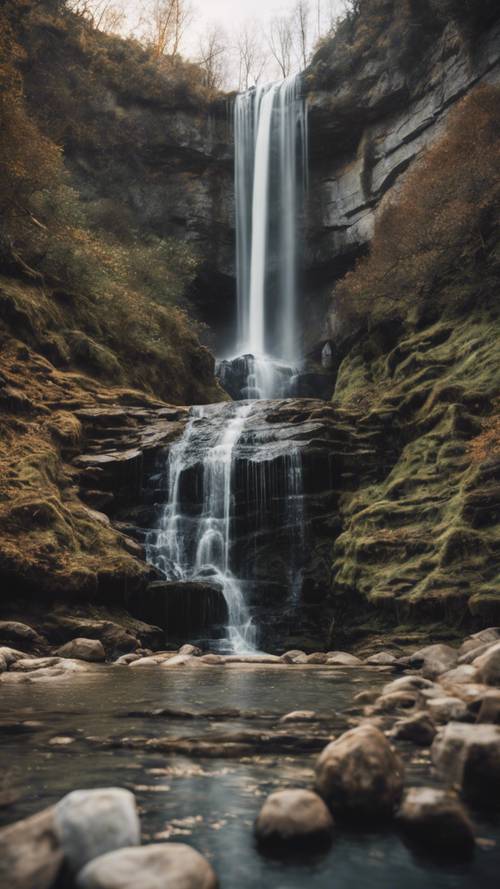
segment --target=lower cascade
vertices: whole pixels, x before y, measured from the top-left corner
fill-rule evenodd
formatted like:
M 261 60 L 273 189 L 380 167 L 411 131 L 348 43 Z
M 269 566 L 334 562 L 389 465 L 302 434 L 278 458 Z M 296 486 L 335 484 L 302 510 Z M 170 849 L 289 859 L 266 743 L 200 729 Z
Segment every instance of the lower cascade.
M 291 602 L 297 591 L 304 541 L 302 458 L 300 443 L 292 444 L 281 436 L 281 428 L 265 423 L 266 413 L 272 403 L 246 401 L 235 403 L 225 403 L 193 408 L 183 435 L 169 450 L 160 478 L 167 496 L 158 527 L 149 533 L 146 543 L 148 561 L 169 581 L 210 583 L 220 588 L 227 604 L 228 623 L 223 638 L 211 640 L 211 647 L 236 653 L 256 651 L 258 643 L 258 628 L 252 616 L 252 606 L 259 594 L 260 582 L 255 570 L 255 556 L 259 536 L 278 528 L 284 539 L 288 569 L 287 594 Z

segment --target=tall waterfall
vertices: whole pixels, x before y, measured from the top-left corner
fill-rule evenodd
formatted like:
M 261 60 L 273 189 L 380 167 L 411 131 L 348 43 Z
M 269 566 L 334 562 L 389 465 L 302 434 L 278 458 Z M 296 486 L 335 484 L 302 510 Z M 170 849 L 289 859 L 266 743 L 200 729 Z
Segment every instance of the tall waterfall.
M 237 652 L 255 650 L 258 635 L 249 607 L 270 589 L 293 603 L 301 586 L 300 572 L 304 550 L 303 477 L 300 439 L 291 441 L 267 418 L 273 407 L 255 399 L 271 399 L 285 395 L 298 357 L 297 300 L 299 269 L 299 222 L 302 214 L 307 164 L 307 117 L 299 78 L 292 77 L 282 82 L 255 88 L 237 97 L 235 104 L 235 184 L 236 202 L 239 358 L 220 363 L 219 376 L 224 383 L 226 373 L 238 376 L 234 397 L 246 400 L 194 409 L 181 439 L 170 448 L 165 467 L 168 494 L 158 527 L 147 536 L 147 559 L 171 581 L 204 581 L 219 586 L 227 602 L 228 628 L 220 646 Z
M 276 393 L 276 384 L 283 376 L 268 369 L 270 363 L 295 364 L 298 357 L 297 300 L 299 265 L 299 223 L 302 213 L 307 171 L 307 112 L 299 75 L 280 82 L 257 87 L 237 96 L 235 103 L 235 183 L 237 240 L 238 354 L 253 356 L 253 364 L 248 373 L 254 377 L 247 388 L 257 391 L 246 393 L 251 397 L 270 397 Z

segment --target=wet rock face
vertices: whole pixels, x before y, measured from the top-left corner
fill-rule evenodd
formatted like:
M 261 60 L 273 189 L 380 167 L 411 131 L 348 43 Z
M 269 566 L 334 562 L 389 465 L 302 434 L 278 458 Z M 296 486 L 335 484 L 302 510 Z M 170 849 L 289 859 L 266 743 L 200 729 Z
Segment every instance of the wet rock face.
M 497 24 L 480 36 L 474 54 L 452 21 L 420 50 L 418 63 L 405 68 L 403 55 L 372 52 L 355 61 L 355 70 L 335 72 L 338 64 L 334 55 L 323 72 L 320 59 L 312 67 L 315 90 L 309 97 L 311 168 L 308 245 L 308 262 L 310 266 L 330 265 L 344 256 L 355 255 L 371 238 L 377 210 L 424 148 L 431 144 L 442 131 L 449 109 L 472 87 L 482 81 L 492 82 L 500 80 L 500 28 Z
M 227 606 L 221 588 L 215 584 L 198 582 L 166 581 L 156 581 L 151 583 L 139 600 L 130 603 L 132 609 L 140 612 L 141 616 L 159 625 L 165 632 L 168 642 L 185 640 L 187 638 L 209 638 L 221 635 L 221 630 L 227 622 Z

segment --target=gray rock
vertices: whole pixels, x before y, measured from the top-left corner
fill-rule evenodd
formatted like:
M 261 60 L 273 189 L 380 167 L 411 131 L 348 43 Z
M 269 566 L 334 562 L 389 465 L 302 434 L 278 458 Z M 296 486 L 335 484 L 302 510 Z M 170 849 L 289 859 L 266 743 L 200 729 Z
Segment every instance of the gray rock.
M 322 652 L 316 652 L 307 656 L 307 663 L 315 665 L 325 665 L 328 661 L 328 657 L 326 653 Z
M 0 643 L 12 643 L 23 646 L 29 649 L 46 645 L 46 640 L 41 636 L 31 627 L 23 623 L 15 621 L 0 621 Z
M 80 638 L 76 638 L 61 646 L 56 652 L 57 657 L 70 658 L 92 662 L 100 662 L 104 661 L 106 656 L 104 648 L 100 640 Z
M 404 772 L 402 762 L 380 730 L 373 725 L 364 724 L 349 731 L 328 745 L 321 754 L 316 765 L 316 789 L 333 811 L 363 817 L 389 816 L 401 799 Z
M 470 636 L 463 643 L 459 650 L 460 657 L 475 650 L 484 645 L 490 645 L 500 640 L 500 628 L 488 628 Z
M 411 656 L 410 663 L 413 666 L 422 668 L 422 677 L 432 680 L 456 666 L 458 658 L 458 652 L 450 646 L 443 644 L 436 644 L 425 647 L 416 652 Z
M 194 645 L 190 644 L 184 644 L 178 651 L 178 655 L 188 655 L 198 657 L 202 655 L 202 650 L 198 647 Z
M 405 690 L 393 692 L 388 694 L 384 694 L 377 698 L 371 710 L 372 713 L 379 714 L 392 713 L 401 710 L 408 710 L 414 708 L 420 701 L 420 696 L 418 691 Z
M 394 739 L 408 741 L 420 746 L 431 746 L 437 731 L 434 721 L 427 713 L 420 711 L 407 718 L 398 720 L 395 724 L 391 735 Z
M 259 843 L 265 846 L 289 846 L 293 848 L 317 846 L 331 841 L 334 827 L 333 819 L 325 803 L 316 793 L 302 789 L 286 789 L 271 794 L 265 802 L 255 823 L 255 832 Z
M 434 720 L 439 724 L 441 724 L 452 721 L 461 721 L 468 718 L 469 712 L 466 704 L 461 699 L 454 697 L 443 697 L 431 699 L 427 703 L 428 710 Z
M 451 686 L 472 683 L 476 682 L 478 677 L 477 669 L 474 666 L 466 664 L 462 664 L 443 674 L 439 678 L 440 684 Z
M 395 663 L 397 659 L 395 655 L 389 652 L 382 651 L 367 658 L 365 662 L 366 664 L 370 665 L 389 666 Z
M 469 648 L 465 653 L 459 656 L 458 663 L 459 665 L 466 664 L 464 665 L 472 664 L 478 657 L 496 644 L 495 642 L 488 642 L 486 643 L 481 643 L 475 644 L 473 648 Z
M 0 656 L 6 664 L 7 668 L 9 667 L 18 660 L 26 658 L 26 653 L 6 646 L 0 646 Z
M 114 662 L 115 665 L 129 665 L 134 662 L 141 659 L 141 655 L 137 653 L 130 653 L 121 656 L 117 658 Z
M 414 787 L 408 789 L 397 815 L 398 823 L 410 839 L 422 846 L 428 851 L 439 853 L 450 853 L 462 857 L 470 855 L 473 851 L 475 844 L 473 828 L 464 807 L 455 794 L 431 787 Z
M 434 741 L 431 751 L 433 761 L 440 775 L 452 785 L 459 787 L 466 798 L 483 807 L 497 806 L 500 795 L 500 726 L 483 724 L 479 725 L 452 722 L 440 730 Z
M 353 655 L 346 652 L 339 651 L 337 652 L 328 652 L 326 663 L 329 665 L 352 666 L 359 666 L 363 664 L 361 659 Z
M 488 685 L 500 686 L 500 641 L 490 648 L 473 662 L 473 666 L 476 668 L 479 680 Z
M 53 808 L 49 808 L 0 830 L 0 885 L 6 889 L 51 889 L 61 868 L 63 856 L 56 833 Z
M 434 683 L 418 675 L 409 675 L 397 679 L 384 686 L 383 693 L 385 695 L 403 691 L 412 691 L 417 690 L 421 691 L 425 689 L 432 689 L 436 688 Z
M 217 878 L 211 866 L 203 856 L 189 846 L 177 843 L 164 843 L 129 849 L 122 849 L 102 856 L 89 863 L 79 874 L 76 882 L 78 889 L 217 889 Z
M 91 790 L 78 790 L 69 794 L 58 803 L 55 809 L 56 830 L 64 854 L 65 862 L 72 873 L 77 873 L 89 862 L 101 855 L 125 847 L 140 845 L 140 828 L 134 795 L 128 791 L 120 788 L 103 788 Z
M 477 712 L 476 721 L 479 724 L 489 723 L 492 724 L 500 725 L 500 690 L 492 689 L 483 696 L 479 704 L 479 708 Z

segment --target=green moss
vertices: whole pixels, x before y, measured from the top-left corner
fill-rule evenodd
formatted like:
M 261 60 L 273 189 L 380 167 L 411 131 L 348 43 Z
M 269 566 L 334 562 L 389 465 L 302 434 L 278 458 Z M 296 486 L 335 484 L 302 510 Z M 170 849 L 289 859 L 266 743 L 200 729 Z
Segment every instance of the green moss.
M 395 454 L 390 470 L 378 483 L 364 486 L 342 497 L 341 506 L 344 528 L 333 549 L 334 592 L 355 593 L 378 608 L 392 609 L 394 617 L 407 613 L 426 620 L 439 615 L 454 624 L 463 619 L 470 599 L 470 614 L 478 618 L 493 615 L 500 600 L 498 569 L 500 550 L 500 508 L 495 507 L 500 480 L 500 466 L 489 464 L 485 483 L 485 466 L 472 461 L 469 442 L 481 431 L 483 419 L 491 414 L 500 389 L 500 373 L 497 350 L 500 327 L 495 309 L 476 307 L 470 315 L 447 319 L 410 334 L 389 355 L 367 356 L 363 343 L 355 347 L 342 364 L 333 402 L 347 406 L 366 397 L 366 385 L 370 380 L 370 406 L 361 421 L 374 426 L 390 405 L 392 421 L 386 428 L 387 448 Z

